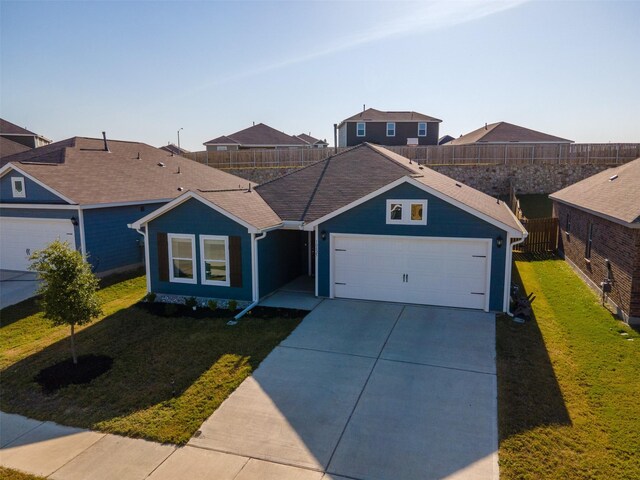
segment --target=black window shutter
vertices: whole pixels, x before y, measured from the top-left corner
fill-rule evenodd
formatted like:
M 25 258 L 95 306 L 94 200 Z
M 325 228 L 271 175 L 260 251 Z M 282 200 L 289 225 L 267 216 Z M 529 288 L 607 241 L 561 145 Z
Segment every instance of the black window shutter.
M 169 281 L 169 268 L 168 247 L 167 234 L 160 232 L 156 234 L 157 240 L 158 268 L 159 280 L 162 281 Z
M 229 261 L 230 283 L 230 287 L 242 287 L 242 261 L 241 240 L 241 236 L 229 236 Z

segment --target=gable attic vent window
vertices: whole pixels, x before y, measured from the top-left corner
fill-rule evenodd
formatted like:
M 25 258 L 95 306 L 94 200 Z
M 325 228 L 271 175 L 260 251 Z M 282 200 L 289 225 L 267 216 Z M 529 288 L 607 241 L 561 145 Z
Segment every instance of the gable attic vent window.
M 427 200 L 406 200 L 387 200 L 387 213 L 386 222 L 387 224 L 410 225 L 427 225 Z
M 26 198 L 25 183 L 23 177 L 11 177 L 12 190 L 12 194 L 14 198 Z

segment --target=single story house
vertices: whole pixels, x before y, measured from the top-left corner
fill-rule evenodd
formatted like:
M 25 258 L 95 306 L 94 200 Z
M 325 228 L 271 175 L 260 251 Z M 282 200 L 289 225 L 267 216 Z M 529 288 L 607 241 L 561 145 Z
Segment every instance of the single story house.
M 438 145 L 439 125 L 442 120 L 420 113 L 412 111 L 382 111 L 372 108 L 365 109 L 363 105 L 363 111 L 344 120 L 337 126 L 338 132 L 338 147 L 350 147 L 366 142 L 389 146 L 409 146 Z
M 485 124 L 484 126 L 448 142 L 445 144 L 453 146 L 457 145 L 490 144 L 511 144 L 515 143 L 538 144 L 550 143 L 554 144 L 563 143 L 569 144 L 574 142 L 573 141 L 530 129 L 506 122 L 498 122 L 490 124 Z
M 1 159 L 0 172 L 0 269 L 26 271 L 30 263 L 29 255 L 57 238 L 63 239 L 85 254 L 97 273 L 104 274 L 141 264 L 144 257 L 143 241 L 138 233 L 129 229 L 126 225 L 165 204 L 189 189 L 236 188 L 241 184 L 248 185 L 247 181 L 142 143 L 79 137 L 75 137 Z
M 234 299 L 245 304 L 255 302 L 301 275 L 315 276 L 315 296 L 377 300 L 470 308 L 488 311 L 508 311 L 513 244 L 524 239 L 527 233 L 505 203 L 381 147 L 365 143 L 254 188 L 191 190 L 135 222 L 130 227 L 143 233 L 146 245 L 148 289 L 161 297 L 181 299 L 187 297 Z
M 303 133 L 295 136 L 300 139 L 306 143 L 311 148 L 327 148 L 329 143 L 325 140 L 321 140 L 314 137 L 309 134 Z
M 265 124 L 261 123 L 228 135 L 224 135 L 208 141 L 204 143 L 207 151 L 220 151 L 235 150 L 258 149 L 278 149 L 301 148 L 309 148 L 310 146 L 307 142 L 297 137 L 289 135 Z
M 189 151 L 176 145 L 172 143 L 167 143 L 169 144 L 159 147 L 159 149 L 166 151 L 174 155 L 183 155 L 187 153 L 191 153 Z
M 630 324 L 640 324 L 640 158 L 631 162 L 601 172 L 554 193 L 549 196 L 553 202 L 553 216 L 558 218 L 560 227 L 559 250 L 566 260 L 592 288 L 601 294 L 616 308 L 618 315 Z

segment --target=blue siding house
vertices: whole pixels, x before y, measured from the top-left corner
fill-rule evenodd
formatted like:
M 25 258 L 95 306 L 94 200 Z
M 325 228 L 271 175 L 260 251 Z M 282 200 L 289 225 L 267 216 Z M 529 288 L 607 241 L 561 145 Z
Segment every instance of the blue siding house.
M 142 143 L 76 137 L 3 158 L 0 170 L 0 269 L 24 271 L 30 266 L 29 257 L 32 252 L 43 248 L 54 239 L 62 239 L 84 254 L 96 272 L 102 275 L 141 265 L 145 258 L 144 238 L 137 232 L 128 228 L 128 224 L 166 204 L 189 189 L 236 188 L 246 181 Z
M 495 311 L 508 311 L 513 245 L 524 240 L 526 231 L 504 203 L 378 146 L 365 143 L 354 148 L 260 186 L 234 189 L 189 191 L 133 223 L 131 227 L 144 235 L 149 257 L 147 263 L 148 289 L 170 301 L 176 297 L 196 296 L 203 301 L 209 298 L 238 300 L 245 304 L 253 304 L 302 275 L 314 277 L 316 297 L 349 298 L 448 306 Z

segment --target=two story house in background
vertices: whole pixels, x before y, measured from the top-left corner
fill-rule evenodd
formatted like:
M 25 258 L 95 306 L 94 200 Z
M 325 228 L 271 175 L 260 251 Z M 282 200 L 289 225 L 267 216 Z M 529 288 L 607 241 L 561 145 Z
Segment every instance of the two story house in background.
M 338 147 L 345 147 L 355 146 L 365 142 L 388 146 L 425 145 L 437 145 L 439 136 L 439 124 L 442 120 L 412 111 L 381 111 L 370 108 L 342 121 L 338 126 Z

